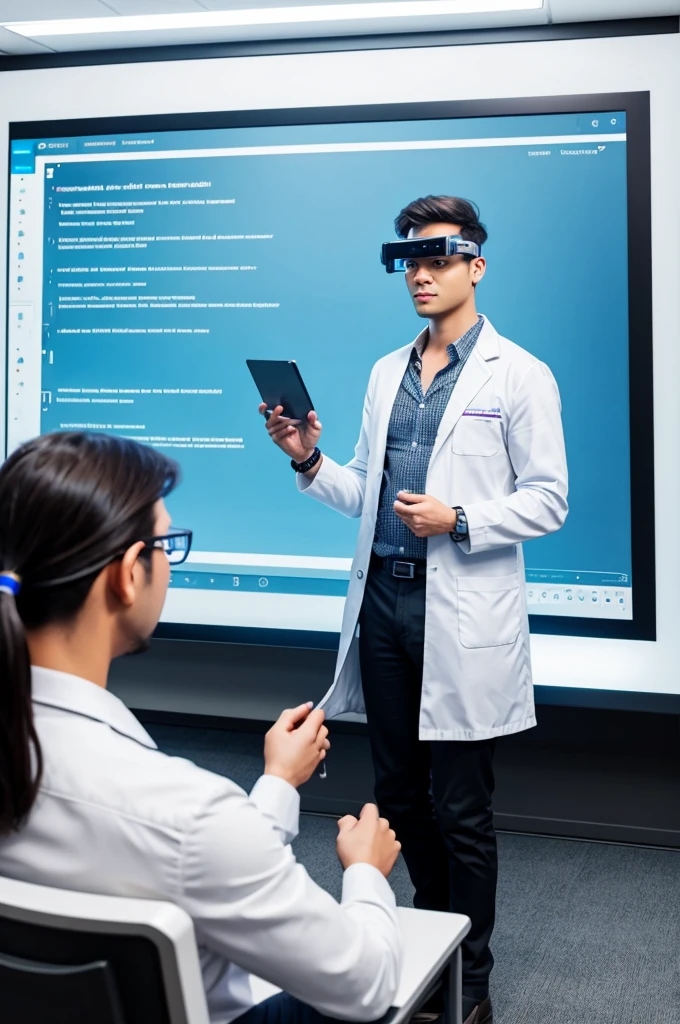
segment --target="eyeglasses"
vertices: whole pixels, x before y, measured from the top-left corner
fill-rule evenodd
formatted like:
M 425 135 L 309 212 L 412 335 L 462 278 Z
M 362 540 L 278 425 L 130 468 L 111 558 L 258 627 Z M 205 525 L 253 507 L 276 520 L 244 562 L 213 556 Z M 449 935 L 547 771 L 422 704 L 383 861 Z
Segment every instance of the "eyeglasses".
M 163 550 L 166 555 L 171 566 L 182 564 L 188 556 L 191 549 L 192 537 L 192 530 L 180 529 L 172 529 L 166 535 L 153 537 L 145 541 L 145 548 Z

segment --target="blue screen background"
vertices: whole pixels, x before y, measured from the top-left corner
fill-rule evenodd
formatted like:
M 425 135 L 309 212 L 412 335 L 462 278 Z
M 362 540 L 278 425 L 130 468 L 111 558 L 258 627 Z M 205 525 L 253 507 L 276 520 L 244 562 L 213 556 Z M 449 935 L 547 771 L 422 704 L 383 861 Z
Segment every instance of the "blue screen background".
M 611 142 L 595 156 L 561 156 L 555 144 L 550 157 L 529 157 L 527 146 L 256 156 L 171 158 L 53 164 L 52 186 L 208 180 L 210 188 L 117 194 L 61 194 L 62 201 L 119 200 L 133 209 L 135 199 L 236 199 L 234 205 L 147 206 L 134 227 L 63 229 L 56 193 L 46 180 L 44 310 L 53 309 L 49 330 L 56 361 L 43 367 L 43 388 L 222 388 L 221 396 L 136 396 L 133 406 L 89 408 L 52 404 L 42 415 L 44 432 L 83 418 L 144 425 L 147 435 L 243 437 L 244 449 L 168 451 L 181 462 L 184 483 L 169 500 L 175 523 L 193 528 L 196 550 L 351 556 L 358 525 L 298 495 L 287 459 L 268 442 L 257 408 L 259 398 L 244 361 L 248 358 L 296 359 L 325 428 L 321 447 L 338 462 L 350 459 L 358 435 L 364 392 L 372 364 L 382 355 L 411 341 L 425 324 L 415 315 L 401 275 L 387 275 L 379 262 L 380 243 L 394 237 L 393 220 L 401 208 L 419 195 L 447 193 L 475 200 L 488 229 L 487 270 L 476 300 L 497 330 L 548 363 L 560 386 L 570 471 L 570 516 L 561 532 L 526 545 L 528 568 L 631 573 L 630 543 L 626 184 L 626 143 Z M 585 115 L 544 116 L 188 132 L 163 137 L 163 146 L 262 145 L 313 142 L 556 135 L 593 131 Z M 128 289 L 130 295 L 195 295 L 198 302 L 279 302 L 278 308 L 218 309 L 58 309 L 59 282 L 93 282 L 95 275 L 58 274 L 59 267 L 205 265 L 256 265 L 257 271 L 125 273 L 114 277 L 147 285 Z M 123 235 L 272 234 L 272 239 L 148 243 L 147 248 L 113 251 L 63 251 L 51 240 L 71 234 L 100 236 L 106 231 Z M 87 327 L 208 328 L 209 334 L 58 334 L 58 330 Z

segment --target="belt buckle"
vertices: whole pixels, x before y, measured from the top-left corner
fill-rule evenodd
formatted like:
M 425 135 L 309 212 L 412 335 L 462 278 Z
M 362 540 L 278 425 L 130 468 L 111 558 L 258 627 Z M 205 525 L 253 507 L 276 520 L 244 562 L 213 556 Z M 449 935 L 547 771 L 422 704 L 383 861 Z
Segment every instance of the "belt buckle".
M 410 579 L 414 579 L 416 567 L 414 562 L 395 560 L 392 564 L 392 574 L 394 578 Z M 402 569 L 406 571 L 398 571 Z

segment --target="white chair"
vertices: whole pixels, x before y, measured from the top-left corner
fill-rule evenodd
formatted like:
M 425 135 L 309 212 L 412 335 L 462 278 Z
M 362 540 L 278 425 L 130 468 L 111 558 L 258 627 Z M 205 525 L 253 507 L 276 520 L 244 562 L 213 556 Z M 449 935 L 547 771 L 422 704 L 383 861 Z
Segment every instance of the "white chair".
M 0 878 L 0 1019 L 3 1024 L 165 1024 L 210 1024 L 206 1003 L 192 920 L 183 910 L 167 902 L 94 895 L 56 889 Z
M 192 919 L 180 908 L 167 902 L 94 895 L 63 890 L 0 878 L 0 1018 L 3 1024 L 26 1024 L 44 1020 L 45 1024 L 209 1024 Z M 460 943 L 471 927 L 468 917 L 402 908 L 398 909 L 405 942 L 404 969 L 395 1003 L 383 1019 L 384 1024 L 402 1024 L 426 1001 L 446 968 L 449 990 L 447 1024 L 461 1024 Z M 279 991 L 268 983 L 252 977 L 253 994 L 256 1003 Z

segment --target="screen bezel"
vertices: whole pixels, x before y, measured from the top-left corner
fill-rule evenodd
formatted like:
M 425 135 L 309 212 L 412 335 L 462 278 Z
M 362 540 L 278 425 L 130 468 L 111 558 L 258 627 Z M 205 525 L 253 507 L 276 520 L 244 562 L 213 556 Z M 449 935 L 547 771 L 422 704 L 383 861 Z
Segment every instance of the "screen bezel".
M 627 167 L 630 456 L 631 524 L 635 523 L 634 494 L 645 494 L 644 529 L 631 529 L 633 620 L 621 621 L 572 617 L 531 615 L 530 628 L 535 634 L 656 641 L 656 606 L 653 411 L 652 287 L 650 127 L 650 92 L 627 92 L 474 100 L 192 113 L 20 122 L 9 123 L 9 141 L 67 136 L 295 125 L 574 113 L 594 114 L 615 110 L 626 113 Z M 239 627 L 162 622 L 154 635 L 168 639 L 324 649 L 338 649 L 339 633 L 252 627 Z

